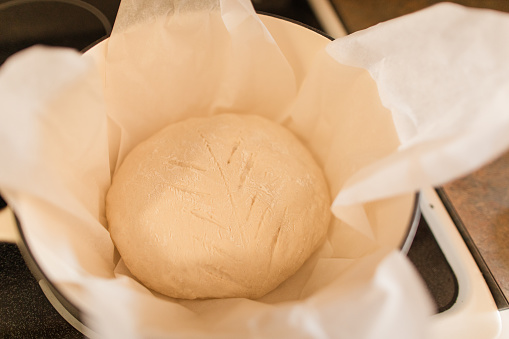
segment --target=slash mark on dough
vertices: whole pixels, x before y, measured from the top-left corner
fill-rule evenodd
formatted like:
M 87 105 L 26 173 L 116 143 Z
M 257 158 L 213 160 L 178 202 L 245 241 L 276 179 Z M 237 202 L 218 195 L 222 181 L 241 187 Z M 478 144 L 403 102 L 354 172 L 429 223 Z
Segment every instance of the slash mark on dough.
M 195 170 L 202 172 L 206 172 L 206 168 L 201 166 L 202 165 L 195 164 L 188 162 L 176 159 L 167 159 L 166 162 L 175 166 L 176 166 L 188 169 Z
M 248 176 L 254 164 L 253 155 L 254 154 L 250 154 L 248 159 L 245 164 L 242 170 L 240 175 L 238 188 L 239 190 L 244 186 L 246 179 Z
M 250 217 L 251 213 L 251 212 L 256 201 L 257 200 L 258 192 L 254 192 L 256 193 L 251 197 L 251 203 L 246 217 L 246 221 L 248 221 Z
M 209 142 L 207 140 L 204 135 L 200 132 L 199 134 L 206 148 L 210 154 L 214 163 L 218 170 L 224 185 L 227 193 L 229 197 L 230 202 L 235 218 L 237 221 L 237 223 L 239 223 L 239 219 L 236 206 L 225 176 L 220 164 L 217 159 L 213 152 Z M 242 241 L 244 244 L 245 240 L 243 234 L 243 232 L 240 232 Z
M 224 281 L 228 281 L 240 287 L 244 288 L 248 287 L 249 288 L 248 284 L 246 284 L 235 279 L 229 274 L 226 272 L 214 266 L 210 265 L 205 265 L 202 270 L 212 277 Z
M 191 210 L 191 214 L 198 218 L 209 222 L 216 225 L 222 229 L 227 230 L 227 228 L 222 225 L 221 224 L 221 223 L 216 220 L 209 215 L 198 210 Z
M 233 146 L 230 156 L 227 161 L 227 164 L 230 164 L 231 160 L 231 159 L 235 153 L 242 142 L 242 139 L 239 139 Z
M 286 207 L 284 211 L 282 219 L 278 226 L 277 232 L 274 233 L 271 243 L 271 254 L 268 267 L 269 267 L 268 272 L 272 271 L 271 270 L 272 264 L 272 259 L 278 246 L 279 240 L 280 239 L 283 227 L 287 222 L 288 218 L 288 208 Z

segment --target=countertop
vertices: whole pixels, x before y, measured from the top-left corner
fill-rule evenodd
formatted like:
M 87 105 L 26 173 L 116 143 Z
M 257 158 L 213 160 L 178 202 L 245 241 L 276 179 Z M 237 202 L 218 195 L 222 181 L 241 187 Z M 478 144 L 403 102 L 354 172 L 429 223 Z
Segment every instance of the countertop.
M 499 307 L 508 308 L 507 299 L 509 299 L 509 151 L 495 161 L 467 176 L 443 186 L 441 195 L 445 205 L 451 215 L 484 275 Z

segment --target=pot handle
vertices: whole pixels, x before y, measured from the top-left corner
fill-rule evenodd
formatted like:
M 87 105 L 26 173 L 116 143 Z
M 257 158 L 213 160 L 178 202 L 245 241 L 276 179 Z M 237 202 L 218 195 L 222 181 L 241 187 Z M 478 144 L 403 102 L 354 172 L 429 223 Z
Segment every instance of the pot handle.
M 16 223 L 16 220 L 12 211 L 10 207 L 6 203 L 0 195 L 0 242 L 6 242 L 17 243 L 20 237 Z

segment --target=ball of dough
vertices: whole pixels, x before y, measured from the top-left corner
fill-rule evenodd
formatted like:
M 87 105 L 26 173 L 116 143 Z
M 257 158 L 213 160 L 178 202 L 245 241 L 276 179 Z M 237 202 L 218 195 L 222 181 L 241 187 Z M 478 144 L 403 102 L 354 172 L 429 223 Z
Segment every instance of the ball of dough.
M 330 217 L 330 198 L 327 184 L 322 172 L 307 149 L 285 128 L 264 118 L 253 116 L 224 114 L 210 117 L 193 118 L 170 125 L 137 146 L 130 152 L 114 176 L 107 198 L 107 216 L 111 237 L 129 270 L 146 286 L 167 296 L 184 299 L 235 297 L 258 298 L 272 290 L 294 273 L 317 248 L 325 237 Z

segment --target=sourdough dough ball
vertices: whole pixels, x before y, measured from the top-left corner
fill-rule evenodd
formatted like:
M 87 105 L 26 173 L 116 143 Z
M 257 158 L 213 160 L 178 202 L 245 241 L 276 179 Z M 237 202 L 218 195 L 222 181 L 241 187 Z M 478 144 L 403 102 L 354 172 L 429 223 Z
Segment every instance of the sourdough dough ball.
M 330 217 L 330 198 L 327 184 L 321 171 L 310 154 L 294 135 L 283 127 L 258 116 L 225 114 L 210 117 L 193 118 L 170 125 L 139 145 L 128 155 L 115 175 L 107 197 L 107 216 L 111 237 L 130 272 L 149 288 L 171 297 L 189 299 L 202 298 L 240 297 L 257 298 L 272 290 L 295 272 L 321 243 L 326 234 Z

